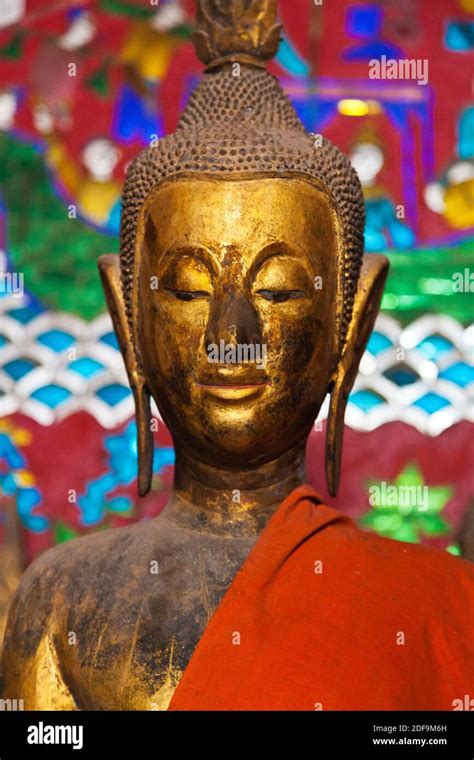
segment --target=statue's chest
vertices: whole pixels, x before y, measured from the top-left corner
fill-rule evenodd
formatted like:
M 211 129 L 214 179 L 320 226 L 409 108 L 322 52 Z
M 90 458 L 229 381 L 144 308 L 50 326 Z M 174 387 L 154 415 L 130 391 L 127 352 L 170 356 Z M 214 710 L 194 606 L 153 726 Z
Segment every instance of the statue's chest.
M 212 547 L 203 541 L 187 547 L 188 551 L 177 557 L 173 566 L 167 561 L 158 562 L 158 572 L 146 579 L 133 572 L 127 589 L 123 589 L 113 606 L 107 605 L 98 611 L 93 625 L 101 640 L 89 638 L 88 651 L 82 661 L 86 668 L 83 674 L 89 685 L 90 702 L 87 709 L 124 709 L 163 710 L 167 708 L 178 683 L 204 631 L 250 549 L 250 544 L 243 542 Z

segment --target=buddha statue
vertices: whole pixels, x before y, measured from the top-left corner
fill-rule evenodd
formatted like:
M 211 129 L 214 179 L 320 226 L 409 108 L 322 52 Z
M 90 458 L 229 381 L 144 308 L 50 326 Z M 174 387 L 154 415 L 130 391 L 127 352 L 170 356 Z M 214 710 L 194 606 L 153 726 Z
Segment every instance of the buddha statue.
M 44 553 L 27 569 L 10 609 L 3 656 L 4 696 L 24 699 L 25 709 L 98 710 L 263 709 L 374 709 L 444 707 L 462 691 L 468 642 L 462 628 L 468 594 L 472 602 L 473 576 L 469 563 L 424 547 L 410 546 L 367 534 L 335 510 L 328 508 L 305 482 L 305 443 L 327 393 L 331 398 L 327 427 L 326 472 L 330 494 L 338 492 L 345 404 L 377 314 L 388 266 L 384 256 L 363 256 L 364 204 L 360 184 L 348 158 L 325 138 L 307 133 L 266 63 L 276 54 L 280 35 L 275 0 L 199 0 L 195 47 L 206 68 L 184 111 L 176 131 L 140 154 L 129 167 L 124 191 L 120 257 L 105 255 L 99 263 L 106 298 L 135 398 L 141 496 L 150 490 L 153 454 L 150 402 L 152 396 L 174 440 L 176 462 L 172 497 L 158 518 L 75 540 Z M 463 600 L 451 591 L 462 588 Z

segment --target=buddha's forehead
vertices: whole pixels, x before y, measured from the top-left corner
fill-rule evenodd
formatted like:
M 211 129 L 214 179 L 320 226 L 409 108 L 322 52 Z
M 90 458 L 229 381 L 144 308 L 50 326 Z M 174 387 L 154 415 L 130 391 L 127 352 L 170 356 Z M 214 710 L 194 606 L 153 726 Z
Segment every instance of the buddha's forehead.
M 255 252 L 272 243 L 287 243 L 296 254 L 306 254 L 311 251 L 335 249 L 337 220 L 327 195 L 306 180 L 298 178 L 293 179 L 265 177 L 267 178 L 221 180 L 207 179 L 184 179 L 172 181 L 158 188 L 150 202 L 147 215 L 147 224 L 152 226 L 158 251 L 164 252 L 182 246 L 203 246 L 217 252 L 230 247 Z

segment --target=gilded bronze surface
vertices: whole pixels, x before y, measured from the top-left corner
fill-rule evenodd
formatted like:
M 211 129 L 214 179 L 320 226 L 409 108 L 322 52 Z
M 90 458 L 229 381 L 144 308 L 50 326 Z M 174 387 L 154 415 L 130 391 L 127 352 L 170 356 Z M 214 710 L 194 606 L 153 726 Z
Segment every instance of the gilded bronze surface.
M 159 189 L 150 204 L 137 290 L 139 329 L 138 344 L 148 386 L 160 405 L 160 412 L 183 452 L 210 466 L 252 468 L 281 456 L 305 437 L 326 394 L 336 342 L 328 338 L 327 327 L 334 326 L 329 335 L 336 339 L 338 285 L 336 219 L 325 196 L 304 180 L 256 179 L 243 181 L 182 180 L 169 183 Z M 220 347 L 223 340 L 224 346 L 254 346 L 255 361 L 223 364 L 210 362 L 210 346 Z M 158 290 L 152 287 L 155 275 L 159 283 Z
M 172 498 L 159 518 L 122 529 L 100 533 L 59 546 L 39 558 L 25 574 L 10 611 L 4 655 L 5 697 L 24 699 L 26 709 L 165 709 L 204 629 L 271 514 L 294 488 L 305 482 L 304 459 L 306 440 L 326 394 L 332 394 L 327 436 L 327 480 L 333 494 L 338 487 L 345 404 L 378 309 L 387 269 L 387 260 L 379 256 L 365 257 L 361 268 L 363 198 L 355 176 L 344 157 L 325 142 L 319 154 L 272 78 L 263 72 L 256 77 L 250 63 L 242 84 L 232 91 L 226 63 L 220 61 L 208 76 L 177 133 L 157 152 L 144 155 L 129 172 L 125 194 L 121 257 L 104 256 L 99 263 L 103 285 L 136 402 L 141 494 L 150 487 L 153 444 L 150 423 L 150 394 L 154 397 L 173 438 L 177 457 Z M 273 34 L 275 3 L 270 1 L 262 18 L 250 3 L 255 35 L 245 29 L 245 54 L 264 60 L 268 49 L 260 42 Z M 209 64 L 236 52 L 235 31 L 215 36 L 220 16 L 205 20 L 205 34 L 211 35 Z M 211 94 L 229 87 L 226 98 L 209 115 L 210 142 L 199 148 L 202 133 L 190 126 Z M 253 86 L 267 96 L 266 114 L 250 124 L 244 104 Z M 220 151 L 219 108 L 229 122 L 233 141 Z M 205 151 L 206 171 L 185 161 L 185 151 Z M 239 129 L 250 130 L 252 142 L 238 150 Z M 248 151 L 248 170 L 239 162 Z

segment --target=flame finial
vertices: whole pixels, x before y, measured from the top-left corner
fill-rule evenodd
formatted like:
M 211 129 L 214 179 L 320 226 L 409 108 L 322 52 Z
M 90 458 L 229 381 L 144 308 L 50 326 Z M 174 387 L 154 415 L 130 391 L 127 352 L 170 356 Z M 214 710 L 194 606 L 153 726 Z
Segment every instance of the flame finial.
M 194 35 L 194 42 L 197 55 L 206 66 L 207 70 L 217 68 L 226 62 L 238 62 L 264 68 L 267 62 L 275 56 L 279 46 L 281 26 L 277 22 L 277 0 L 197 0 L 197 29 Z

